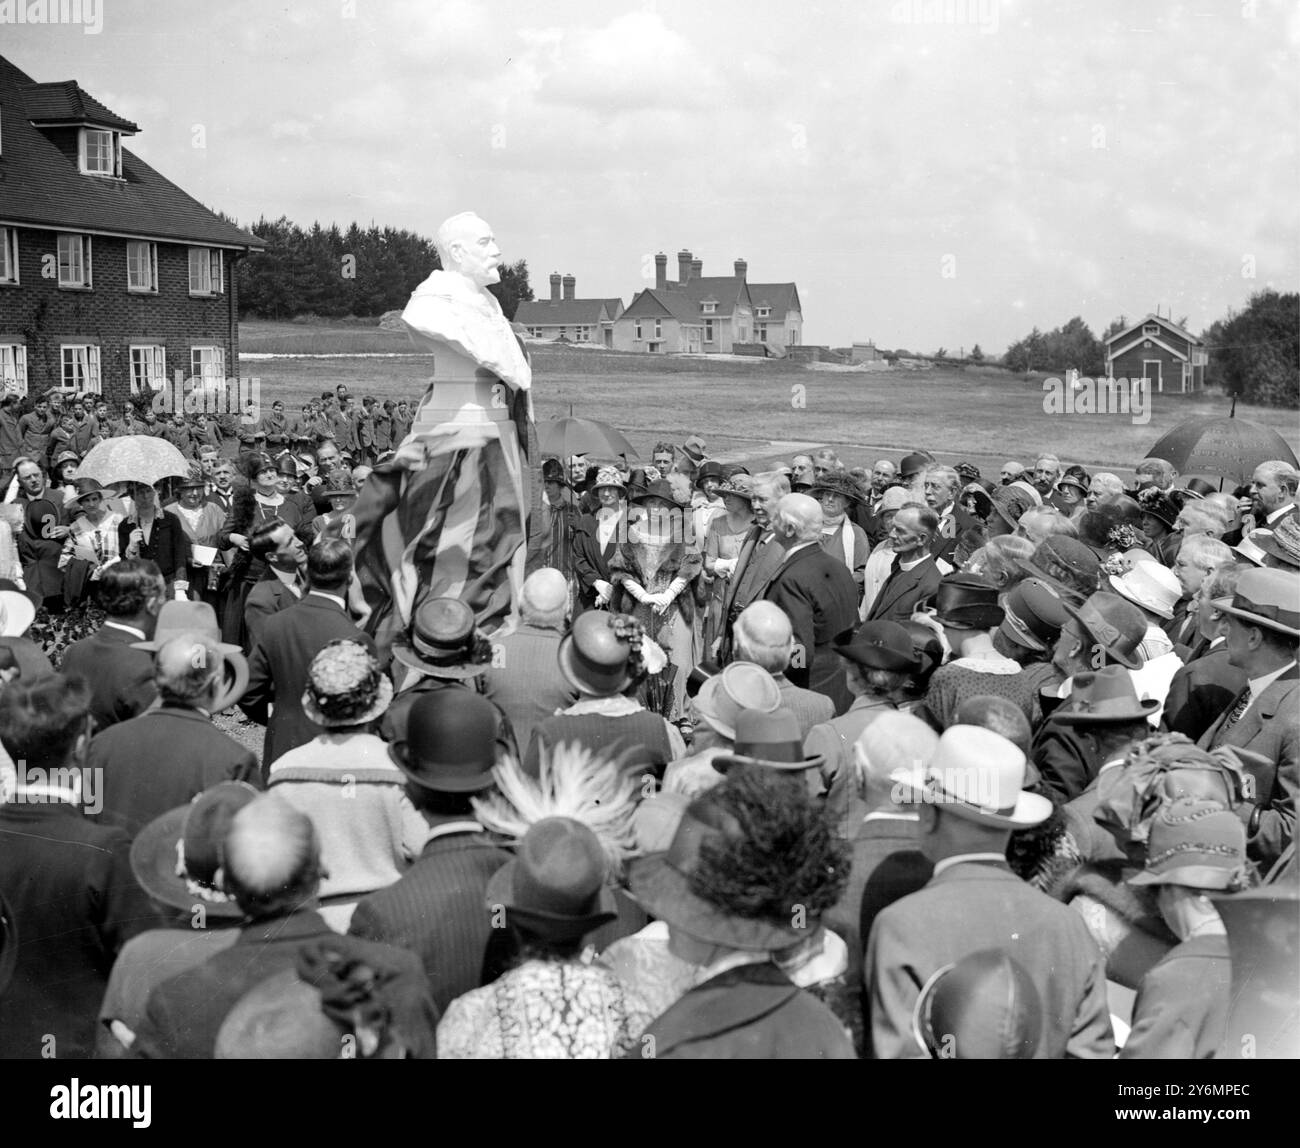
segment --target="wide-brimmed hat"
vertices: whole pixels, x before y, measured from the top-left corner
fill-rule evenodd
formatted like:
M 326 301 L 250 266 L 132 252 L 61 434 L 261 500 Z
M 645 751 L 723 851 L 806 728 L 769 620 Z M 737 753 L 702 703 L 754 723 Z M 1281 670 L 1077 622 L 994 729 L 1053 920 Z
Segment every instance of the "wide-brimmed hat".
M 1007 488 L 1020 492 L 1028 498 L 1032 506 L 1040 506 L 1044 503 L 1042 495 L 1027 479 L 1017 479 Z
M 586 611 L 574 621 L 571 631 L 561 641 L 557 657 L 559 668 L 566 680 L 584 695 L 590 697 L 604 697 L 618 695 L 631 684 L 634 676 L 630 667 L 632 649 L 629 639 L 619 636 L 615 628 L 617 619 L 627 617 L 600 611 Z
M 199 636 L 217 645 L 222 652 L 229 655 L 243 653 L 239 645 L 221 641 L 221 631 L 214 608 L 209 603 L 184 600 L 171 600 L 163 603 L 156 619 L 153 637 L 149 640 L 131 643 L 133 648 L 155 653 L 172 638 L 188 634 Z
M 69 450 L 64 450 L 57 455 L 53 461 L 53 469 L 56 470 L 65 463 L 69 462 L 80 463 L 80 457 L 75 451 Z
M 1026 559 L 1014 559 L 1015 563 L 1024 573 L 1045 583 L 1063 597 L 1076 603 L 1086 597 L 1091 591 L 1081 591 L 1066 583 L 1046 568 L 1049 564 L 1056 566 L 1081 582 L 1095 588 L 1100 572 L 1100 561 L 1096 553 L 1084 543 L 1064 535 L 1050 535 L 1037 544 L 1033 553 Z
M 490 669 L 491 647 L 476 628 L 476 618 L 471 608 L 459 598 L 442 597 L 427 599 L 416 608 L 407 634 L 393 643 L 392 656 L 404 665 L 427 675 L 445 679 L 460 680 L 478 676 Z
M 727 738 L 735 740 L 736 722 L 742 711 L 751 709 L 770 714 L 780 706 L 781 697 L 780 690 L 770 673 L 756 664 L 745 661 L 733 661 L 703 684 L 694 700 L 696 712 L 713 729 Z
M 671 484 L 664 477 L 649 482 L 641 489 L 637 491 L 633 500 L 636 504 L 641 504 L 652 498 L 662 500 L 675 507 L 681 507 L 686 504 L 681 500 Z
M 717 493 L 723 497 L 730 495 L 744 499 L 752 504 L 754 497 L 754 486 L 752 477 L 746 473 L 733 473 L 719 488 Z
M 484 697 L 457 687 L 447 687 L 418 695 L 408 711 L 405 740 L 389 746 L 389 756 L 410 781 L 424 789 L 448 793 L 476 793 L 491 787 L 495 782 L 491 771 L 496 763 L 496 742 L 500 729 L 500 719 L 496 707 Z
M 734 817 L 705 800 L 697 800 L 684 810 L 667 852 L 651 854 L 629 863 L 628 882 L 637 901 L 654 916 L 694 938 L 741 951 L 780 950 L 807 939 L 810 931 L 793 927 L 792 918 L 780 921 L 759 917 L 743 917 L 698 895 L 692 889 L 692 877 L 710 865 L 710 859 L 743 842 L 744 831 Z
M 839 494 L 851 503 L 865 503 L 865 496 L 860 486 L 847 472 L 831 470 L 819 478 L 815 478 L 808 491 L 810 497 L 817 498 L 823 493 Z
M 835 652 L 853 662 L 866 668 L 893 671 L 914 671 L 921 665 L 909 632 L 898 622 L 882 620 L 864 623 L 855 630 L 847 631 L 836 638 L 834 644 Z
M 1032 499 L 1014 483 L 1010 485 L 996 487 L 991 496 L 993 511 L 1012 527 L 1017 525 L 1021 516 L 1035 505 Z
M 1077 607 L 1065 602 L 1067 613 L 1081 625 L 1097 646 L 1122 666 L 1137 670 L 1144 662 L 1138 651 L 1147 629 L 1146 619 L 1136 606 L 1115 594 L 1099 591 Z
M 1233 598 L 1212 599 L 1211 604 L 1214 609 L 1245 619 L 1255 625 L 1271 629 L 1294 638 L 1300 638 L 1300 574 L 1273 568 L 1247 570 L 1240 576 Z
M 1156 518 L 1165 524 L 1170 530 L 1174 529 L 1184 501 L 1183 497 L 1174 491 L 1162 491 L 1154 487 L 1147 487 L 1139 492 L 1137 499 L 1142 513 Z
M 620 471 L 614 467 L 607 466 L 599 468 L 590 488 L 593 492 L 602 487 L 610 487 L 626 492 L 626 485 Z
M 822 766 L 825 755 L 809 755 L 804 752 L 804 741 L 797 717 L 788 709 L 780 707 L 770 712 L 744 709 L 736 717 L 732 754 L 718 755 L 710 764 L 717 772 L 724 773 L 733 766 L 755 766 L 793 772 Z
M 323 484 L 322 497 L 328 497 L 357 496 L 357 487 L 350 471 L 340 467 L 331 471 Z
M 375 655 L 360 642 L 347 638 L 338 638 L 329 642 L 312 660 L 308 668 L 306 688 L 302 696 L 302 710 L 309 720 L 326 728 L 354 726 L 375 720 L 387 710 L 393 696 L 393 683 L 382 671 Z
M 1263 552 L 1281 561 L 1290 567 L 1300 569 L 1300 520 L 1290 517 L 1285 517 L 1276 524 L 1271 534 L 1260 540 L 1259 547 Z
M 1170 569 L 1155 561 L 1150 559 L 1136 561 L 1132 568 L 1123 574 L 1108 576 L 1109 585 L 1120 595 L 1142 608 L 1166 620 L 1171 620 L 1177 603 L 1182 595 L 1182 588 L 1177 578 Z
M 706 449 L 705 441 L 697 435 L 692 435 L 686 440 L 685 444 L 677 449 L 696 465 L 704 461 Z
M 1131 885 L 1173 884 L 1195 889 L 1229 890 L 1243 888 L 1248 883 L 1249 865 L 1246 856 L 1246 830 L 1241 818 L 1215 801 L 1182 797 L 1164 806 L 1150 826 L 1144 871 L 1128 879 Z
M 71 495 L 65 494 L 64 499 L 64 507 L 79 505 L 86 496 L 98 494 L 103 498 L 111 497 L 112 491 L 104 488 L 100 482 L 92 478 L 77 478 L 74 483 L 74 491 Z
M 981 480 L 981 473 L 979 467 L 972 463 L 967 461 L 963 461 L 956 464 L 953 469 L 957 474 L 964 484 L 979 483 Z
M 1068 618 L 1063 601 L 1046 581 L 1036 578 L 1027 578 L 1016 585 L 1003 600 L 1004 617 L 1000 629 L 1004 636 L 1017 644 L 1033 650 L 1042 651 L 1053 646 Z
M 1123 666 L 1111 665 L 1096 671 L 1080 672 L 1073 677 L 1070 696 L 1053 713 L 1054 718 L 1068 725 L 1136 722 L 1144 720 L 1161 707 L 1160 700 L 1138 698 L 1131 674 Z
M 941 966 L 922 987 L 913 1010 L 913 1032 L 917 1042 L 935 1058 L 985 1060 L 1032 1059 L 1038 1049 L 1043 1028 L 1042 1000 L 1030 974 L 1003 949 L 984 949 L 971 954 L 954 963 Z
M 258 796 L 258 791 L 245 782 L 225 781 L 205 790 L 188 803 L 165 812 L 141 828 L 130 847 L 130 865 L 137 882 L 154 901 L 187 912 L 200 905 L 207 916 L 235 920 L 245 915 L 232 896 L 217 886 L 217 875 L 222 866 L 222 847 L 231 822 L 237 813 Z
M 206 489 L 207 480 L 199 468 L 192 466 L 186 475 L 177 479 L 176 484 L 176 490 L 193 489 Z
M 506 920 L 538 935 L 555 940 L 576 940 L 617 917 L 617 905 L 606 883 L 608 863 L 604 849 L 593 831 L 581 822 L 567 817 L 547 817 L 533 823 L 518 843 L 516 857 L 497 870 L 488 883 L 484 897 L 490 909 L 504 908 Z
M 0 637 L 16 637 L 24 635 L 35 619 L 36 607 L 25 593 L 14 590 L 0 590 Z
M 1005 612 L 998 602 L 999 588 L 981 575 L 958 571 L 943 577 L 935 596 L 936 620 L 942 625 L 956 629 L 990 629 L 1000 624 Z

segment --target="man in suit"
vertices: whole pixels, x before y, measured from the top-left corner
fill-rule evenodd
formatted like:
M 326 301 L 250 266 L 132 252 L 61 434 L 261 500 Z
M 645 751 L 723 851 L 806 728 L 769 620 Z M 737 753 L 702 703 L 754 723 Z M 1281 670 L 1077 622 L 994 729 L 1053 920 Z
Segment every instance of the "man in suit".
M 1196 613 L 1190 610 L 1191 604 L 1195 602 L 1202 583 L 1217 567 L 1234 560 L 1234 554 L 1228 546 L 1219 540 L 1203 534 L 1194 534 L 1184 538 L 1171 568 L 1180 585 L 1182 593 L 1173 610 L 1173 618 L 1164 623 L 1163 628 L 1177 650 L 1179 646 L 1190 647 L 1198 636 Z
M 1242 573 L 1232 598 L 1213 599 L 1211 606 L 1227 615 L 1226 634 L 1229 663 L 1246 674 L 1247 686 L 1198 742 L 1203 748 L 1236 747 L 1263 757 L 1245 762 L 1251 785 L 1238 811 L 1247 825 L 1249 856 L 1266 872 L 1294 838 L 1296 793 L 1300 778 L 1300 671 L 1297 666 L 1297 652 L 1300 645 L 1300 574 L 1275 569 L 1256 569 Z
M 940 465 L 927 467 L 924 477 L 924 495 L 926 503 L 938 518 L 938 526 L 930 545 L 930 556 L 937 561 L 944 561 L 953 566 L 952 556 L 962 532 L 980 525 L 979 521 L 958 503 L 958 497 L 961 487 L 961 478 L 953 468 Z
M 312 546 L 308 556 L 308 591 L 300 602 L 267 618 L 250 657 L 249 686 L 239 705 L 252 720 L 267 726 L 262 761 L 264 780 L 272 763 L 282 754 L 308 742 L 321 733 L 321 728 L 309 719 L 301 708 L 308 668 L 315 655 L 335 638 L 351 638 L 374 650 L 373 638 L 357 629 L 346 609 L 346 594 L 352 572 L 351 546 L 343 539 L 323 538 Z
M 37 607 L 48 602 L 56 608 L 62 609 L 63 573 L 57 566 L 69 530 L 63 490 L 50 487 L 41 462 L 43 455 L 20 457 L 15 461 L 14 474 L 18 486 L 16 500 L 23 512 L 22 530 L 17 535 L 17 546 L 27 593 Z
M 1300 477 L 1295 469 L 1284 461 L 1272 460 L 1260 464 L 1253 473 L 1246 497 L 1239 502 L 1238 509 L 1241 515 L 1251 515 L 1257 528 L 1274 529 L 1278 522 L 1285 518 L 1295 518 L 1300 512 L 1297 508 L 1297 487 Z
M 279 797 L 269 794 L 257 797 L 233 816 L 223 847 L 226 886 L 248 919 L 233 944 L 153 990 L 131 1051 L 133 1057 L 147 1059 L 212 1059 L 222 1023 L 247 991 L 282 971 L 298 968 L 305 957 L 324 971 L 332 955 L 348 963 L 359 961 L 392 976 L 399 986 L 394 1021 L 400 1025 L 413 1058 L 433 1057 L 438 1016 L 417 958 L 403 951 L 333 933 L 315 908 L 322 874 L 319 844 L 311 820 Z
M 497 714 L 484 699 L 464 692 L 444 691 L 419 697 L 408 717 L 408 739 L 395 744 L 389 752 L 407 777 L 406 793 L 430 826 L 430 837 L 419 859 L 396 883 L 369 895 L 358 904 L 348 929 L 351 936 L 389 943 L 413 952 L 423 963 L 437 1008 L 442 1012 L 453 999 L 482 985 L 486 949 L 493 932 L 484 899 L 488 881 L 511 856 L 474 818 L 471 796 L 486 794 L 493 786 L 492 768 L 500 756 L 496 748 Z
M 896 513 L 888 535 L 894 554 L 891 572 L 875 598 L 865 620 L 907 622 L 917 607 L 929 601 L 937 592 L 942 576 L 929 551 L 939 528 L 939 519 L 932 509 L 918 505 L 906 505 Z
M 1107 1001 L 1104 959 L 1079 913 L 1028 885 L 1012 872 L 1004 859 L 1012 831 L 1043 823 L 1053 811 L 1049 799 L 1023 791 L 1026 757 L 1006 739 L 984 728 L 956 725 L 942 733 L 929 766 L 917 771 L 912 791 L 919 802 L 919 849 L 934 865 L 934 875 L 924 888 L 881 910 L 871 930 L 864 967 L 869 997 L 871 1042 L 877 1059 L 923 1058 L 929 1055 L 913 1035 L 913 1013 L 921 989 L 940 969 L 988 947 L 1003 950 L 1026 969 L 1037 988 L 1042 1006 L 1042 1029 L 1035 1057 L 1042 1059 L 1081 1058 L 1111 1059 L 1115 1051 Z
M 555 713 L 572 705 L 579 697 L 578 691 L 556 670 L 558 650 L 564 633 L 569 601 L 568 582 L 559 570 L 545 567 L 530 573 L 521 587 L 519 607 L 521 623 L 513 633 L 494 642 L 492 663 L 485 676 L 485 694 L 508 716 L 517 744 L 528 747 L 534 727 Z
M 762 591 L 783 561 L 786 553 L 777 542 L 772 527 L 772 518 L 778 501 L 790 492 L 790 485 L 785 475 L 777 470 L 754 475 L 752 483 L 752 502 L 753 524 L 743 537 L 736 566 L 725 588 L 722 606 L 724 629 L 717 654 L 717 662 L 721 667 L 738 657 L 734 650 L 734 627 L 741 612 L 762 595 Z
M 837 714 L 846 711 L 852 699 L 848 692 L 844 669 L 832 645 L 835 638 L 856 625 L 858 588 L 846 564 L 823 550 L 820 543 L 823 521 L 821 506 L 807 495 L 790 494 L 779 500 L 773 522 L 774 537 L 786 556 L 762 596 L 780 608 L 790 617 L 796 645 L 787 675 L 796 685 L 827 695 L 835 705 Z
M 211 715 L 226 707 L 247 679 L 247 665 L 237 648 L 220 643 L 215 614 L 208 606 L 206 622 L 196 619 L 194 631 L 144 645 L 155 648 L 155 677 L 160 705 L 99 733 L 91 742 L 87 764 L 101 771 L 104 822 L 121 825 L 133 838 L 145 824 L 168 810 L 183 805 L 209 787 L 225 780 L 260 784 L 257 759 L 251 751 L 213 725 Z M 187 610 L 198 604 L 180 603 Z
M 1198 590 L 1196 608 L 1188 614 L 1197 628 L 1187 637 L 1190 646 L 1175 647 L 1185 663 L 1174 675 L 1165 701 L 1164 724 L 1170 730 L 1197 741 L 1232 704 L 1248 683 L 1244 673 L 1229 662 L 1223 615 L 1212 606 L 1213 599 L 1233 596 L 1240 576 L 1248 567 L 1244 564 L 1227 562 L 1203 578 Z
M 769 673 L 780 691 L 780 706 L 791 711 L 799 724 L 801 737 L 806 737 L 813 727 L 834 717 L 834 703 L 824 694 L 797 686 L 785 675 L 794 651 L 794 635 L 790 621 L 785 612 L 769 601 L 757 601 L 746 607 L 737 620 L 734 629 L 734 660 L 757 664 Z
M 0 893 L 9 904 L 21 942 L 13 983 L 0 996 L 0 1058 L 90 1058 L 94 1053 L 97 1012 L 116 953 L 134 934 L 162 924 L 129 869 L 129 837 L 119 828 L 96 824 L 82 816 L 82 807 L 95 808 L 99 792 L 82 780 L 95 778 L 83 768 L 89 729 L 90 692 L 85 684 L 51 674 L 32 683 L 12 682 L 0 694 L 0 723 L 5 749 L 19 765 L 17 790 L 0 807 Z
M 307 554 L 306 548 L 292 527 L 279 518 L 272 518 L 258 525 L 249 539 L 249 549 L 254 563 L 260 558 L 266 565 L 266 574 L 252 588 L 245 603 L 244 614 L 250 648 L 256 643 L 266 618 L 300 601 L 305 591 Z
M 153 635 L 157 617 L 165 599 L 165 583 L 157 564 L 148 559 L 126 559 L 109 566 L 100 576 L 98 597 L 108 617 L 97 632 L 68 646 L 60 668 L 66 676 L 82 675 L 92 690 L 91 711 L 97 732 L 141 713 L 156 697 L 151 653 L 134 648 L 134 643 L 148 641 Z

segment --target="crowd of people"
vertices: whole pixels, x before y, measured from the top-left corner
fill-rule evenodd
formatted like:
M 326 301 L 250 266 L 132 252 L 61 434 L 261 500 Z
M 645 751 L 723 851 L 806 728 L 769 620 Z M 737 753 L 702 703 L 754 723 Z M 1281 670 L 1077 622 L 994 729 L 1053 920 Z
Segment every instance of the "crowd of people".
M 21 416 L 0 557 L 0 1056 L 138 1058 L 1200 1058 L 1231 1054 L 1232 958 L 1220 898 L 1265 887 L 1293 896 L 1300 703 L 1300 516 L 1294 467 L 1264 460 L 1241 488 L 1143 459 L 1132 482 L 1045 456 L 1006 463 L 996 477 L 919 452 L 850 470 L 828 449 L 756 473 L 711 459 L 701 437 L 656 445 L 648 466 L 586 455 L 540 462 L 544 493 L 511 626 L 489 635 L 459 598 L 426 598 L 381 661 L 354 571 L 352 506 L 365 473 L 403 438 L 400 407 L 340 394 L 285 423 L 281 405 L 232 447 L 190 434 L 193 473 L 172 483 L 105 489 L 64 473 L 64 449 L 31 437 L 56 411 Z M 100 433 L 151 433 L 108 424 L 85 402 L 71 418 L 76 462 Z M 265 728 L 259 755 L 213 722 L 224 712 Z

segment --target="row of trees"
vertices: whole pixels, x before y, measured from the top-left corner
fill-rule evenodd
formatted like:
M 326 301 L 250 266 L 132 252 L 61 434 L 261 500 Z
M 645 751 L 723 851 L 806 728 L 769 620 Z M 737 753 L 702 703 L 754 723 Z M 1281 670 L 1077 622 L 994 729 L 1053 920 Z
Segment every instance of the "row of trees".
M 404 307 L 413 289 L 441 264 L 431 240 L 410 231 L 372 226 L 365 229 L 354 222 L 345 229 L 316 223 L 306 229 L 283 216 L 271 222 L 263 218 L 247 229 L 267 243 L 265 252 L 238 262 L 237 279 L 241 317 L 284 319 L 306 314 L 335 318 L 347 316 L 378 317 L 387 311 Z M 520 301 L 533 299 L 525 260 L 502 268 L 502 282 L 493 288 L 508 318 L 512 319 Z

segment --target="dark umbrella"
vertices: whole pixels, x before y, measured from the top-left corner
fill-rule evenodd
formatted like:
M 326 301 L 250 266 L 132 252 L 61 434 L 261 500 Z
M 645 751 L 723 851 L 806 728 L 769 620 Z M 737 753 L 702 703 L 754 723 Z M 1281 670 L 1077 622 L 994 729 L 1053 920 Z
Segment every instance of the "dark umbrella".
M 600 421 L 576 417 L 563 417 L 537 424 L 538 441 L 542 453 L 566 459 L 574 454 L 589 454 L 601 458 L 615 459 L 621 454 L 632 459 L 640 456 L 620 431 Z
M 1182 474 L 1214 475 L 1227 480 L 1233 485 L 1247 482 L 1261 463 L 1272 460 L 1287 461 L 1293 468 L 1297 466 L 1296 455 L 1277 431 L 1250 421 L 1237 419 L 1230 414 L 1226 417 L 1199 416 L 1186 420 L 1164 434 L 1149 451 L 1147 457 L 1167 460 Z

